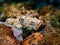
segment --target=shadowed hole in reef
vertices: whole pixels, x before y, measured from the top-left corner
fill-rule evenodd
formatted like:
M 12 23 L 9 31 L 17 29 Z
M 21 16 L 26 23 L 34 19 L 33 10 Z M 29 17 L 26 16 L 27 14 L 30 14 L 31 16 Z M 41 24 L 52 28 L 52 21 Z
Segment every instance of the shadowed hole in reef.
M 23 28 L 23 35 L 24 39 L 33 33 L 37 32 L 41 32 L 43 35 L 45 31 L 45 28 L 44 30 L 45 25 L 41 25 L 37 31 L 33 30 L 35 29 L 29 30 L 28 30 L 25 28 Z

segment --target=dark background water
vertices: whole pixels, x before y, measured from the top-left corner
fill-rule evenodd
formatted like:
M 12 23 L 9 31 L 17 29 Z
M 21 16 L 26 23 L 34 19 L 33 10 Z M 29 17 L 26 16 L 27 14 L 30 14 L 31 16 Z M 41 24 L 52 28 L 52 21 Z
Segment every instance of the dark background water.
M 0 5 L 3 5 L 5 3 L 21 3 L 26 2 L 33 3 L 35 9 L 36 8 L 40 8 L 41 6 L 52 5 L 55 7 L 60 8 L 60 0 L 0 0 Z

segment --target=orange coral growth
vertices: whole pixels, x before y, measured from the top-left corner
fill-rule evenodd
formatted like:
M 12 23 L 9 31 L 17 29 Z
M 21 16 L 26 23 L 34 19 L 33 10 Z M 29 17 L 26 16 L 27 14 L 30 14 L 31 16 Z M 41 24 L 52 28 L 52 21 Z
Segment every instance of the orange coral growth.
M 43 39 L 43 35 L 41 33 L 37 32 L 32 34 L 21 44 L 24 45 L 28 45 L 37 43 L 38 41 L 42 41 Z
M 0 45 L 18 45 L 16 40 L 14 36 L 13 35 L 12 29 L 9 27 L 4 26 L 6 25 L 0 25 Z

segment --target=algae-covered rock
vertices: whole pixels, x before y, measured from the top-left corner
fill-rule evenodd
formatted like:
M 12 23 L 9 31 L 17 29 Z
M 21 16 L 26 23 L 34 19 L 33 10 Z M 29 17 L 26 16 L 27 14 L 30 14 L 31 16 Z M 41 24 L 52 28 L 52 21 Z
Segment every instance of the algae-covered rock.
M 56 28 L 60 28 L 60 10 L 59 10 L 55 9 L 57 10 L 52 14 L 51 23 L 51 25 Z
M 44 6 L 37 12 L 41 15 L 46 15 L 44 14 L 48 13 L 52 12 L 53 8 L 53 6 L 49 5 L 48 6 Z

